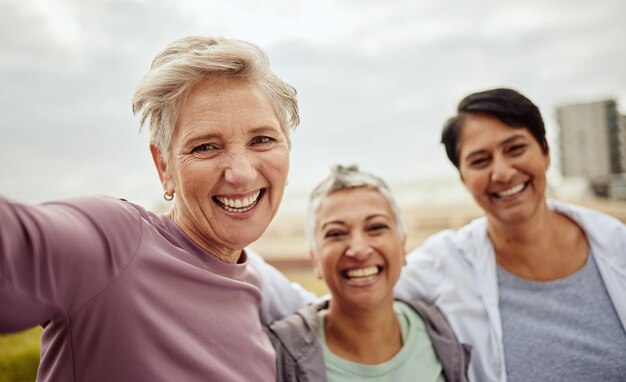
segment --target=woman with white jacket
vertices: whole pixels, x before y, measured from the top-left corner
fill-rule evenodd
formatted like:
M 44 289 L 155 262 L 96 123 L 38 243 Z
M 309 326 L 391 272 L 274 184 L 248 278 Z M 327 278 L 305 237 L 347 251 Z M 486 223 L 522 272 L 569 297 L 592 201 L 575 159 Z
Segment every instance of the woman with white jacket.
M 403 298 L 422 297 L 437 305 L 446 317 L 459 339 L 473 346 L 469 379 L 482 381 L 624 381 L 626 373 L 626 226 L 614 218 L 578 206 L 546 200 L 546 170 L 551 160 L 541 115 L 536 105 L 519 93 L 510 89 L 493 89 L 469 95 L 459 103 L 457 115 L 447 121 L 441 138 L 449 158 L 459 171 L 461 180 L 486 215 L 455 232 L 445 231 L 430 238 L 407 257 L 407 263 L 395 292 Z

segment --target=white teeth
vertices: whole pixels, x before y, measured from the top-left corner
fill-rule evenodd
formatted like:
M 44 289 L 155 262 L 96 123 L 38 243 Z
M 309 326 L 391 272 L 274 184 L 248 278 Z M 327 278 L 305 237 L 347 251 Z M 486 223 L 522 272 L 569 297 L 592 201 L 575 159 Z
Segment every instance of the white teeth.
M 346 272 L 346 275 L 350 278 L 358 278 L 367 277 L 375 275 L 379 273 L 379 270 L 377 266 L 371 266 L 371 267 L 356 269 L 350 270 Z
M 222 205 L 227 211 L 232 212 L 244 212 L 250 209 L 255 205 L 260 194 L 260 190 L 257 190 L 253 195 L 240 199 L 230 199 L 225 197 L 219 196 L 215 197 Z
M 499 197 L 505 197 L 510 196 L 519 192 L 524 188 L 525 184 L 523 183 L 520 184 L 509 189 L 501 192 L 498 192 L 497 195 Z

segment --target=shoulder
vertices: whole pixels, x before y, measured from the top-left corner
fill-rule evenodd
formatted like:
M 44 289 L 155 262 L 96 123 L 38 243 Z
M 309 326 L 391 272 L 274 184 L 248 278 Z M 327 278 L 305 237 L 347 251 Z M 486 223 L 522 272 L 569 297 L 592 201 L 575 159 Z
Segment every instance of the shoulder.
M 487 223 L 486 218 L 482 217 L 474 220 L 457 230 L 445 230 L 428 237 L 421 246 L 409 253 L 409 256 L 422 257 L 431 257 L 438 258 L 448 254 L 466 250 L 474 246 L 482 246 L 482 241 L 488 239 L 487 234 Z
M 463 381 L 467 381 L 466 377 L 472 348 L 470 345 L 459 342 L 454 332 L 443 315 L 436 306 L 421 300 L 404 300 L 396 299 L 396 301 L 401 303 L 410 308 L 421 318 L 436 355 L 442 366 L 446 380 Z
M 490 242 L 487 235 L 486 224 L 486 219 L 480 218 L 471 222 L 457 231 L 447 230 L 431 236 L 419 247 L 410 252 L 406 259 L 406 266 L 402 269 L 401 277 L 395 289 L 399 296 L 407 298 L 421 297 L 429 301 L 435 301 L 438 297 L 441 289 L 449 288 L 451 283 L 463 282 L 470 274 L 471 263 L 483 261 L 489 255 Z
M 322 346 L 317 333 L 317 315 L 320 310 L 328 307 L 328 301 L 304 308 L 293 314 L 270 324 L 266 328 L 271 342 L 276 352 L 278 380 L 301 380 L 295 376 L 301 377 L 308 376 L 303 380 L 324 380 L 325 370 Z
M 141 233 L 140 216 L 141 208 L 123 200 L 102 196 L 92 196 L 88 197 L 80 197 L 32 205 L 10 202 L 6 202 L 12 214 L 13 219 L 28 227 L 34 232 L 38 232 L 42 239 L 49 243 L 70 244 L 66 241 L 78 240 L 74 244 L 95 238 L 116 237 L 135 237 Z
M 273 322 L 268 325 L 270 332 L 285 343 L 297 342 L 301 339 L 306 343 L 311 342 L 311 339 L 317 337 L 317 315 L 319 311 L 328 308 L 328 300 L 317 304 L 313 304 L 303 308 L 293 314 L 287 316 L 282 319 Z
M 94 240 L 100 244 L 103 253 L 119 256 L 132 254 L 142 239 L 144 230 L 142 215 L 148 214 L 146 210 L 125 200 L 107 196 L 91 196 L 68 199 L 61 201 L 46 203 L 45 207 L 50 209 L 62 216 L 67 215 L 67 221 L 75 227 L 69 226 L 62 227 L 68 232 L 73 232 L 78 243 L 84 239 Z
M 107 196 L 89 196 L 87 197 L 80 197 L 59 201 L 49 202 L 42 204 L 45 208 L 58 209 L 72 209 L 80 212 L 85 215 L 95 217 L 98 221 L 105 222 L 111 220 L 117 221 L 121 218 L 125 217 L 136 222 L 142 213 L 146 213 L 146 210 L 123 199 L 119 199 Z
M 616 249 L 623 248 L 626 243 L 626 225 L 614 217 L 592 209 L 569 203 L 552 200 L 548 201 L 549 208 L 566 216 L 572 220 L 581 227 L 593 245 L 604 247 L 613 247 Z
M 396 298 L 396 301 L 401 303 L 415 311 L 424 322 L 425 325 L 432 331 L 447 338 L 456 340 L 455 336 L 445 317 L 435 305 L 420 299 L 407 300 Z
M 547 202 L 550 209 L 554 210 L 567 216 L 578 222 L 583 222 L 590 221 L 599 222 L 606 225 L 620 227 L 624 229 L 625 228 L 624 223 L 614 217 L 594 209 L 566 202 L 554 200 L 548 200 Z

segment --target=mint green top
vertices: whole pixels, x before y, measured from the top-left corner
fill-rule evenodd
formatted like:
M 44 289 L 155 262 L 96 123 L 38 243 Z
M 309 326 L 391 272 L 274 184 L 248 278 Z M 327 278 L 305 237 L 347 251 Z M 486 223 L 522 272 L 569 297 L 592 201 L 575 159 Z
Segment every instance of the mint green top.
M 403 345 L 400 351 L 389 360 L 380 364 L 372 365 L 361 364 L 344 359 L 331 352 L 326 343 L 324 327 L 324 318 L 327 310 L 318 311 L 318 336 L 322 345 L 328 380 L 330 382 L 351 382 L 356 380 L 363 381 L 374 381 L 378 382 L 387 381 L 438 382 L 445 381 L 442 371 L 442 367 L 436 355 L 422 319 L 411 307 L 396 300 L 393 307 L 400 326 Z

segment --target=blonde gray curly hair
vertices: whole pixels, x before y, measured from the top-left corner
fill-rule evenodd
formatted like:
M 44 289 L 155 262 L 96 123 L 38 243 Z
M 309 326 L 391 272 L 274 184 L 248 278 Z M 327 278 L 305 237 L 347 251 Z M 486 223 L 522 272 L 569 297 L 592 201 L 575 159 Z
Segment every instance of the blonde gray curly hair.
M 296 128 L 300 121 L 295 89 L 280 79 L 270 70 L 267 55 L 256 45 L 245 41 L 215 37 L 207 37 L 191 36 L 174 41 L 156 56 L 152 63 L 151 68 L 137 87 L 132 104 L 133 113 L 141 113 L 140 130 L 149 119 L 150 129 L 150 142 L 156 146 L 163 160 L 167 162 L 169 145 L 181 107 L 191 90 L 199 83 L 210 79 L 237 78 L 259 85 L 266 90 L 271 99 L 282 129 L 290 145 L 290 131 Z

